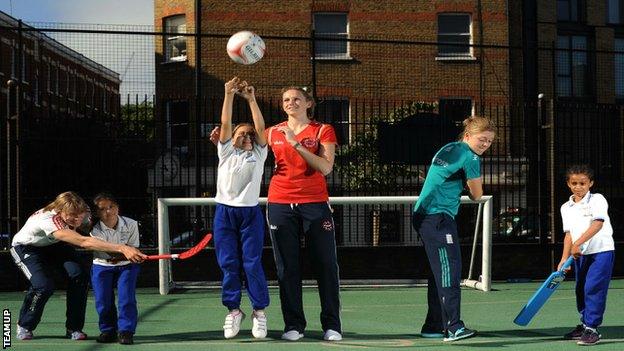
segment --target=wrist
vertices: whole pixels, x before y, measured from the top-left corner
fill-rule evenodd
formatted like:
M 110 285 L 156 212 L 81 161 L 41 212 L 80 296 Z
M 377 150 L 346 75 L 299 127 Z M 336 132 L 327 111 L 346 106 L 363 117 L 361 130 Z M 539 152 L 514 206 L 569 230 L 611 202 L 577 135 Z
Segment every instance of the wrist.
M 298 149 L 302 146 L 301 145 L 300 143 L 296 141 L 295 143 L 291 143 L 292 147 L 297 150 Z

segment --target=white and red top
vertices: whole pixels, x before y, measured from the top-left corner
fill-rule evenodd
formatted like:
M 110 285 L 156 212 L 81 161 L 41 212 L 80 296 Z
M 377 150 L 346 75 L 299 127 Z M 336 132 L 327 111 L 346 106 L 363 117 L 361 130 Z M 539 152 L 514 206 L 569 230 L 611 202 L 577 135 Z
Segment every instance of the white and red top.
M 53 237 L 53 233 L 59 230 L 68 228 L 67 224 L 62 219 L 60 214 L 56 213 L 56 211 L 44 211 L 41 209 L 30 216 L 22 228 L 17 232 L 12 241 L 12 246 L 23 245 L 30 245 L 39 247 L 52 245 L 60 241 Z
M 266 129 L 266 139 L 275 156 L 275 168 L 270 182 L 268 194 L 268 202 L 286 204 L 297 203 L 328 202 L 328 194 L 325 176 L 320 172 L 311 167 L 293 146 L 288 143 L 283 133 L 278 130 L 279 127 L 287 125 L 286 121 Z M 295 136 L 296 140 L 309 151 L 318 155 L 321 144 L 336 144 L 337 140 L 335 132 L 332 126 L 328 124 L 323 124 L 312 120 L 305 129 Z

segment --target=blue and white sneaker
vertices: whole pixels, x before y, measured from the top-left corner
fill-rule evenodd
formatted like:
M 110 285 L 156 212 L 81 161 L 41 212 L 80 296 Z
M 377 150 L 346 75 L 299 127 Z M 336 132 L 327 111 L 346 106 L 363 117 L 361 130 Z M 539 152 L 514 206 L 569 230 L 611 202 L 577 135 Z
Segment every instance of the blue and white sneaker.
M 454 332 L 454 333 L 449 331 L 447 336 L 442 340 L 446 342 L 451 342 L 459 340 L 468 338 L 473 336 L 476 335 L 476 331 L 463 327 Z

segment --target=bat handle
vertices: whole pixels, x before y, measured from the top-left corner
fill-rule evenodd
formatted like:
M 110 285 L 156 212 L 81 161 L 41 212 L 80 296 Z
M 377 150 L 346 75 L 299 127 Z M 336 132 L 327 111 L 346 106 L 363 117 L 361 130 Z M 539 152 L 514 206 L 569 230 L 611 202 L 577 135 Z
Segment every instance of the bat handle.
M 560 272 L 564 272 L 565 270 L 571 266 L 574 260 L 573 256 L 570 256 L 565 262 L 562 267 L 561 266 Z

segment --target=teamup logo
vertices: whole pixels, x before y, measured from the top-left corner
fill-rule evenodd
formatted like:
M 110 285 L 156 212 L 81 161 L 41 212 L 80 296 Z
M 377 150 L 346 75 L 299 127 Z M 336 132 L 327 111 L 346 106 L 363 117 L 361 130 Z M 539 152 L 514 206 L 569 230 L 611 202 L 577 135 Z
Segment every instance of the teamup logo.
M 11 347 L 11 314 L 9 309 L 4 309 L 3 312 L 3 349 L 7 349 L 7 348 Z

